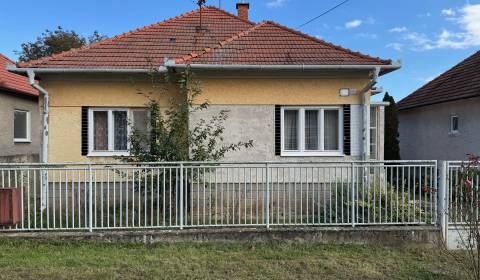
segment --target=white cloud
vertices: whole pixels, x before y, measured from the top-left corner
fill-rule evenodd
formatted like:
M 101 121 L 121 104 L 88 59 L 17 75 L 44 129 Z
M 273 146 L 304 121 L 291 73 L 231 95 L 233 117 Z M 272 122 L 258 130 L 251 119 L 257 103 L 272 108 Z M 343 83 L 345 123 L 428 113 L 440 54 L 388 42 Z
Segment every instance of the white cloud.
M 345 28 L 350 29 L 358 27 L 363 23 L 363 21 L 358 19 L 356 19 L 345 23 Z
M 378 37 L 378 35 L 373 33 L 359 33 L 355 35 L 357 36 L 355 37 L 360 38 L 374 40 L 376 40 Z
M 286 0 L 272 0 L 267 3 L 268 8 L 269 7 L 272 8 L 281 7 L 285 4 Z
M 404 46 L 403 44 L 396 42 L 392 43 L 390 43 L 386 45 L 386 47 L 391 48 L 397 51 L 402 51 L 402 50 Z
M 406 32 L 407 30 L 407 28 L 403 26 L 401 27 L 395 27 L 390 29 L 389 32 L 395 32 L 399 33 Z
M 410 45 L 412 50 L 418 51 L 421 50 L 444 49 L 463 49 L 471 47 L 476 47 L 480 46 L 480 4 L 467 4 L 457 11 L 458 13 L 452 10 L 443 10 L 442 13 L 449 17 L 445 18 L 452 21 L 457 25 L 458 31 L 454 31 L 443 29 L 436 36 L 428 36 L 425 34 L 411 31 L 401 28 L 394 28 L 389 31 L 394 32 L 402 32 L 403 36 L 399 39 L 403 40 L 405 45 Z M 453 12 L 458 17 L 451 18 Z
M 449 8 L 451 9 L 443 9 L 441 12 L 441 14 L 445 16 L 452 17 L 456 15 L 456 13 L 453 9 Z

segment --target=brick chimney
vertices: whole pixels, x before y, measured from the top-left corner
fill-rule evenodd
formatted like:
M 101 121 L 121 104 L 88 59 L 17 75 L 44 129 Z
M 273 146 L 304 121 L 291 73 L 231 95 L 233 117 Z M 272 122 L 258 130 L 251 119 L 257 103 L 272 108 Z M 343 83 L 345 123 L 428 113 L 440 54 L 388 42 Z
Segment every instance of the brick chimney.
M 245 20 L 249 20 L 249 10 L 250 4 L 248 3 L 237 3 L 236 5 L 238 16 L 239 17 Z

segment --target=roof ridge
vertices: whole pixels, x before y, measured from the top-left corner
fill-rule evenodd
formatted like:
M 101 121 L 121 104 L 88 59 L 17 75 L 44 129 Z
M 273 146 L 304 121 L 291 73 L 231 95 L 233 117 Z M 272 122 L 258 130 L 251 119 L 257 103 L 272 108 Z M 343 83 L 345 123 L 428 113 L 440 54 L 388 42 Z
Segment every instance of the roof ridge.
M 227 44 L 236 40 L 265 25 L 267 21 L 264 21 L 257 24 L 246 30 L 237 33 L 226 39 L 219 42 L 215 45 L 211 47 L 206 48 L 199 52 L 198 53 L 194 51 L 182 57 L 175 60 L 176 63 L 184 63 L 191 59 L 196 58 L 205 54 L 210 53 L 220 48 L 221 48 Z
M 320 43 L 333 48 L 337 50 L 344 51 L 356 56 L 368 59 L 376 60 L 382 63 L 389 64 L 393 63 L 391 59 L 386 60 L 378 57 L 374 57 L 369 55 L 340 46 L 312 36 L 305 33 L 301 32 L 280 24 L 276 22 L 269 20 L 270 21 L 265 21 L 275 26 L 284 30 L 301 36 L 307 39 L 312 40 L 315 42 Z
M 129 35 L 137 32 L 144 31 L 157 26 L 173 22 L 177 20 L 193 14 L 199 11 L 199 9 L 195 9 L 177 16 L 158 22 L 128 31 L 120 34 L 92 44 L 83 46 L 79 48 L 76 48 L 61 52 L 61 53 L 50 55 L 52 56 L 45 57 L 35 60 L 24 62 L 17 63 L 21 67 L 26 67 L 38 64 L 49 61 L 55 58 L 63 57 L 63 56 L 81 51 L 87 49 L 93 48 L 100 45 L 116 40 L 120 40 Z

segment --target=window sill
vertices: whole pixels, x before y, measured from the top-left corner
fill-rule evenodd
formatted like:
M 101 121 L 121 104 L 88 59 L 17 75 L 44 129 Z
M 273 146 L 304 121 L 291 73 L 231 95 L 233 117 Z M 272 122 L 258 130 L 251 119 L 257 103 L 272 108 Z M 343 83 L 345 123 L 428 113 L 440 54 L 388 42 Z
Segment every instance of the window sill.
M 31 140 L 27 139 L 14 139 L 14 143 L 31 143 Z
M 344 153 L 340 152 L 282 152 L 281 155 L 281 157 L 344 157 L 345 155 Z
M 87 157 L 109 157 L 124 156 L 128 156 L 130 155 L 129 152 L 91 152 L 87 154 Z

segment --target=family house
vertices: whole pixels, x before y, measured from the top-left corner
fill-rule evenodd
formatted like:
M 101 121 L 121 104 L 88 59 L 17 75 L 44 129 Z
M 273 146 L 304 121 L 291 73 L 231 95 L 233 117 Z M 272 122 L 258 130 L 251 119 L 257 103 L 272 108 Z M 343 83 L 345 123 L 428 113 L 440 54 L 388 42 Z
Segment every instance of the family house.
M 411 94 L 399 102 L 399 125 L 401 158 L 408 160 L 426 159 L 439 160 L 465 160 L 468 154 L 480 154 L 480 70 L 480 51 L 474 54 Z
M 40 150 L 40 122 L 38 106 L 38 91 L 31 87 L 24 76 L 8 72 L 5 68 L 7 64 L 13 64 L 13 61 L 1 54 L 0 55 L 0 154 L 0 162 L 37 162 Z
M 224 110 L 229 110 L 224 142 L 254 141 L 254 148 L 229 154 L 227 160 L 233 161 L 369 159 L 372 153 L 380 161 L 383 156 L 383 105 L 370 102 L 378 77 L 400 68 L 398 63 L 362 54 L 324 41 L 270 21 L 255 23 L 248 19 L 249 4 L 237 4 L 238 16 L 214 7 L 204 7 L 173 18 L 128 32 L 86 47 L 69 51 L 42 59 L 9 66 L 10 72 L 26 74 L 42 94 L 44 124 L 42 156 L 44 162 L 110 162 L 114 156 L 128 155 L 129 145 L 128 140 L 129 124 L 142 125 L 147 117 L 145 106 L 147 98 L 137 92 L 147 92 L 163 106 L 167 106 L 171 97 L 178 97 L 178 89 L 172 88 L 166 93 L 152 89 L 148 76 L 153 66 L 159 72 L 168 72 L 173 75 L 189 66 L 195 73 L 202 87 L 202 95 L 198 103 L 208 100 L 211 106 L 206 110 L 191 116 L 191 123 Z M 375 131 L 375 137 L 370 137 L 370 131 Z M 39 79 L 39 85 L 34 83 L 33 79 Z

